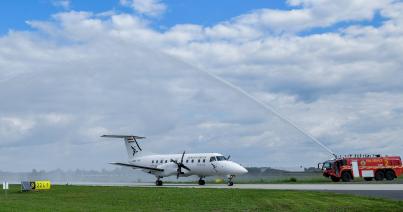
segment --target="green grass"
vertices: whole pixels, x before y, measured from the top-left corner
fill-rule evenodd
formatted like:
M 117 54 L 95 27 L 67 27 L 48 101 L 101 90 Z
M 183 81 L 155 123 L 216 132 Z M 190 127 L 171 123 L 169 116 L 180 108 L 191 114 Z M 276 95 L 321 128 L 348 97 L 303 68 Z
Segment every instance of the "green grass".
M 20 193 L 18 185 L 12 185 L 7 197 L 2 194 L 0 197 L 0 211 L 319 211 L 403 211 L 403 201 L 397 201 L 321 192 L 295 191 L 261 190 L 221 189 L 195 188 L 147 188 L 125 187 L 79 186 L 53 186 L 50 191 L 38 192 L 30 192 Z

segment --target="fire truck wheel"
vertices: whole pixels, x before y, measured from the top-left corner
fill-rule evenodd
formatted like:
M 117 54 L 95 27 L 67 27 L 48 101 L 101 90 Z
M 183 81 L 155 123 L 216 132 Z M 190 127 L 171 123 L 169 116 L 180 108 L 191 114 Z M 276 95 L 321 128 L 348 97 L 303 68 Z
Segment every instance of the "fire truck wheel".
M 334 182 L 339 182 L 340 180 L 340 178 L 333 176 L 331 176 L 331 180 Z
M 342 176 L 341 178 L 343 182 L 350 182 L 352 178 L 351 174 L 348 172 L 344 172 L 343 171 Z
M 372 181 L 374 179 L 371 177 L 364 177 L 364 180 L 367 181 Z
M 375 180 L 378 181 L 382 181 L 384 178 L 384 172 L 380 170 L 381 171 L 377 171 L 375 175 Z
M 395 177 L 395 175 L 393 171 L 389 170 L 387 172 L 386 170 L 385 176 L 386 180 L 390 181 L 394 179 Z

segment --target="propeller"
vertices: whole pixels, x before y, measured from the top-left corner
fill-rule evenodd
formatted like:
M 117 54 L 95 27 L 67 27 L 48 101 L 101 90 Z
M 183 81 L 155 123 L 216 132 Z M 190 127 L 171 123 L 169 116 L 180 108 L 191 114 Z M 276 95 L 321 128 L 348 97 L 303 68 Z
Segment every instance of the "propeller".
M 184 151 L 181 158 L 180 162 L 179 162 L 176 160 L 171 159 L 171 163 L 172 162 L 176 164 L 178 168 L 177 169 L 177 178 L 179 178 L 179 175 L 182 174 L 183 174 L 182 169 L 183 168 L 189 171 L 191 171 L 190 168 L 189 168 L 183 164 L 184 154 L 185 156 L 185 151 Z

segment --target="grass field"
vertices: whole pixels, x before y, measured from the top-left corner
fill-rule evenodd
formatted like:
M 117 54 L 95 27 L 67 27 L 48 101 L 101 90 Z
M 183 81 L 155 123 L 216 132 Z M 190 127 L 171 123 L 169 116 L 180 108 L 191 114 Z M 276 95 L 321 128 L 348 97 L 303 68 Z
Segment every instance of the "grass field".
M 266 211 L 344 211 L 403 211 L 403 202 L 355 196 L 336 194 L 324 192 L 259 190 L 221 189 L 161 188 L 110 187 L 94 186 L 53 186 L 50 191 L 38 192 L 29 192 L 21 193 L 18 185 L 12 185 L 7 197 L 2 194 L 0 196 L 0 211 L 168 211 L 228 211 L 232 210 L 239 211 L 251 210 Z

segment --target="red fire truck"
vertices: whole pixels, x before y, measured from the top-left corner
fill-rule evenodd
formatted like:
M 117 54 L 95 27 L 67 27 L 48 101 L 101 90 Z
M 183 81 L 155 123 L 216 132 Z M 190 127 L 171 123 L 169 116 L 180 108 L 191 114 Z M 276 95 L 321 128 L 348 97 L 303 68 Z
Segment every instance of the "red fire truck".
M 330 178 L 334 182 L 338 182 L 341 180 L 344 182 L 348 182 L 362 176 L 363 180 L 370 181 L 374 179 L 377 181 L 388 180 L 392 180 L 400 176 L 403 172 L 403 168 L 401 158 L 398 156 L 365 155 L 347 155 L 349 156 L 339 157 L 333 160 L 329 160 L 318 164 L 318 169 L 322 165 L 321 169 L 323 170 L 323 176 Z

